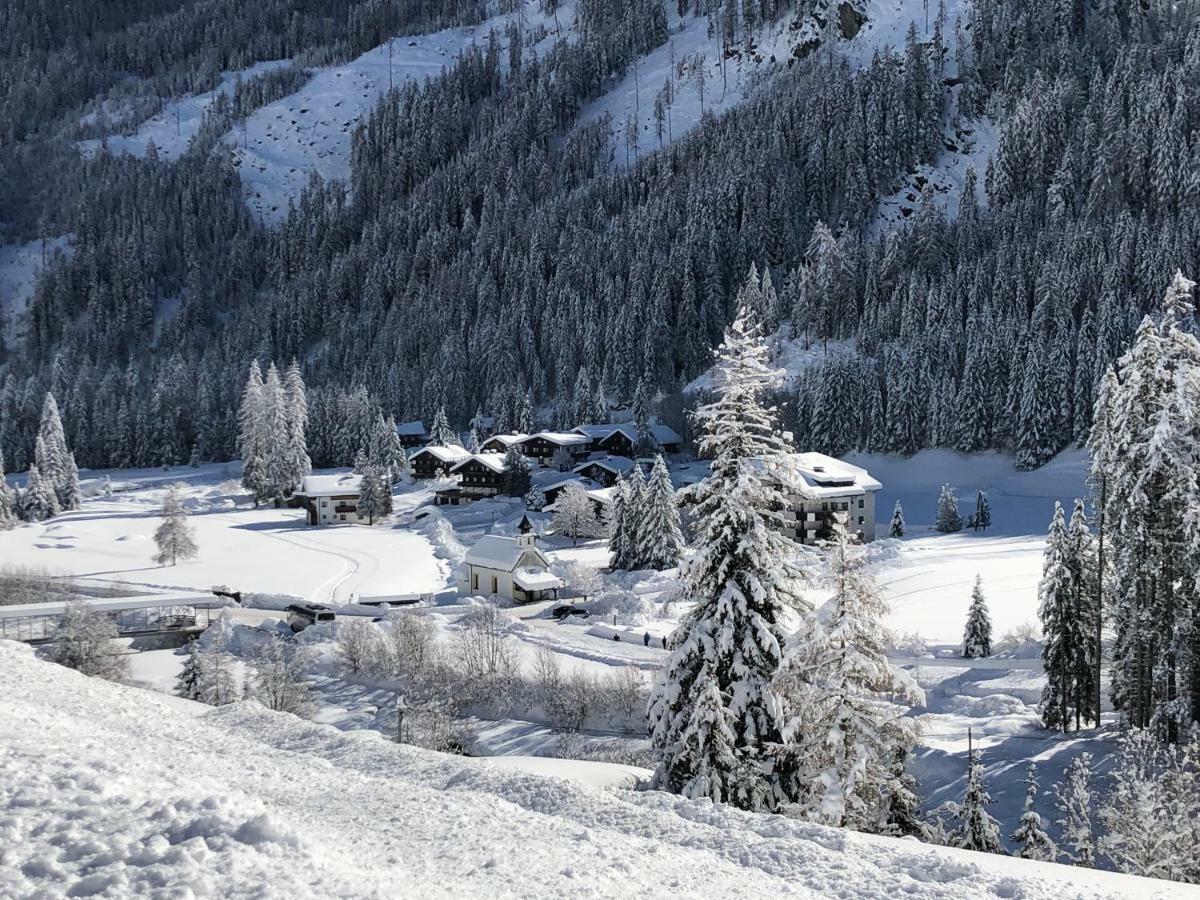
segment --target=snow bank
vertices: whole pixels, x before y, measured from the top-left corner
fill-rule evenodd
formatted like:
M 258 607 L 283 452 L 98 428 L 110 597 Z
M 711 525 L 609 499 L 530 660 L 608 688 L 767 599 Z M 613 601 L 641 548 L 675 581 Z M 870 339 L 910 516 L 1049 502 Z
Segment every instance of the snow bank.
M 244 702 L 191 719 L 149 693 L 90 679 L 34 658 L 28 649 L 0 641 L 0 679 L 9 690 L 0 715 L 0 895 L 173 895 L 326 897 L 421 896 L 763 897 L 776 895 L 875 898 L 1052 898 L 1180 896 L 1182 888 L 1130 877 L 924 846 L 798 823 L 781 817 L 745 814 L 664 794 L 616 791 L 393 744 L 370 732 L 345 733 Z

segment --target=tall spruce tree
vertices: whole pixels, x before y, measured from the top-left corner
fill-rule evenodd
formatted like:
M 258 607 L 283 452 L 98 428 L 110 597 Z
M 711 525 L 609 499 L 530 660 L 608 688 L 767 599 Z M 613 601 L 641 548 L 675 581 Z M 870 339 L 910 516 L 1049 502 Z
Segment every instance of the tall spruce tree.
M 956 845 L 964 849 L 990 853 L 1003 853 L 999 823 L 986 809 L 992 801 L 985 784 L 981 750 L 973 749 L 969 763 L 967 784 L 963 802 L 960 808 L 960 827 L 956 837 Z
M 78 509 L 80 501 L 78 470 L 68 446 L 57 403 L 52 393 L 47 393 L 44 400 L 35 447 L 34 461 L 42 477 L 51 487 L 55 494 L 57 507 L 60 511 Z
M 831 610 L 819 652 L 814 657 L 819 689 L 814 693 L 821 708 L 819 733 L 826 736 L 812 741 L 811 752 L 820 754 L 823 764 L 812 791 L 815 817 L 830 824 L 871 832 L 884 831 L 897 796 L 911 789 L 899 779 L 895 759 L 905 757 L 917 739 L 917 724 L 895 700 L 923 706 L 925 694 L 908 675 L 890 664 L 885 656 L 890 637 L 882 624 L 889 607 L 866 567 L 865 552 L 847 531 L 845 514 L 839 514 L 834 522 L 828 562 L 834 593 L 826 608 Z
M 940 490 L 934 527 L 936 531 L 944 533 L 955 533 L 961 531 L 963 527 L 963 519 L 957 505 L 958 501 L 953 488 L 948 484 L 944 484 Z
M 889 536 L 893 538 L 900 538 L 904 536 L 906 527 L 906 523 L 902 506 L 900 500 L 896 500 L 889 528 Z
M 193 530 L 187 520 L 187 513 L 178 485 L 172 485 L 168 489 L 164 498 L 162 510 L 162 521 L 153 534 L 157 549 L 154 561 L 160 565 L 176 565 L 180 559 L 187 560 L 195 557 L 198 551 Z
M 1041 711 L 1044 727 L 1068 731 L 1074 714 L 1076 665 L 1075 657 L 1083 637 L 1079 632 L 1087 623 L 1080 621 L 1076 614 L 1075 598 L 1078 591 L 1065 518 L 1061 503 L 1056 503 L 1044 551 L 1042 576 L 1039 586 L 1039 613 L 1043 634 L 1042 658 L 1047 682 L 1042 694 Z
M 1093 454 L 1092 483 L 1105 485 L 1101 512 L 1111 547 L 1114 641 L 1111 679 L 1113 703 L 1134 727 L 1153 726 L 1162 739 L 1177 742 L 1200 717 L 1200 609 L 1195 576 L 1200 567 L 1200 525 L 1194 512 L 1200 504 L 1200 416 L 1200 343 L 1191 331 L 1194 283 L 1177 273 L 1165 296 L 1159 318 L 1144 318 L 1132 343 L 1100 390 L 1091 443 Z
M 629 509 L 628 498 L 629 492 L 627 480 L 624 475 L 619 475 L 613 487 L 612 498 L 608 512 L 609 548 L 610 553 L 609 566 L 612 571 L 628 570 L 636 567 L 632 564 L 636 548 L 631 546 L 628 519 L 634 512 Z
M 1027 788 L 1024 809 L 1016 829 L 1013 834 L 1013 839 L 1020 847 L 1018 854 L 1021 858 L 1045 861 L 1055 861 L 1059 851 L 1046 832 L 1044 822 L 1040 814 L 1036 811 L 1035 806 L 1039 793 L 1036 764 L 1031 762 L 1028 767 L 1026 781 Z
M 794 545 L 780 534 L 777 512 L 785 501 L 771 473 L 790 448 L 776 429 L 773 412 L 760 400 L 772 377 L 760 328 L 749 309 L 741 307 L 717 354 L 713 400 L 696 411 L 700 452 L 712 460 L 709 476 L 696 488 L 696 553 L 682 575 L 681 597 L 691 606 L 671 639 L 673 649 L 656 682 L 648 707 L 652 743 L 659 758 L 652 785 L 693 798 L 705 797 L 747 809 L 773 809 L 792 800 L 785 779 L 768 762 L 783 740 L 784 708 L 773 684 L 781 665 L 785 638 L 781 622 L 786 607 L 808 609 L 797 591 Z
M 458 438 L 450 426 L 444 405 L 436 410 L 430 429 L 430 444 L 434 446 L 452 446 L 458 444 Z
M 658 454 L 644 490 L 640 521 L 638 526 L 639 568 L 651 569 L 659 571 L 675 567 L 681 559 L 685 543 L 680 524 L 680 517 L 669 472 L 662 456 Z
M 983 592 L 981 576 L 977 575 L 974 585 L 965 628 L 962 654 L 963 658 L 980 658 L 990 656 L 992 651 L 992 626 Z
M 247 382 L 244 387 L 238 414 L 238 430 L 237 451 L 243 463 L 242 484 L 252 495 L 256 506 L 267 494 L 267 473 L 261 426 L 264 404 L 262 375 L 257 359 L 251 361 Z
M 521 452 L 517 445 L 513 444 L 508 447 L 505 454 L 503 472 L 503 488 L 506 495 L 512 497 L 523 497 L 529 492 L 531 485 L 531 474 L 529 461 Z
M 975 511 L 972 518 L 972 527 L 978 531 L 984 531 L 991 526 L 991 511 L 990 502 L 986 493 L 982 490 L 978 490 L 977 494 Z
M 1063 782 L 1055 786 L 1055 804 L 1060 816 L 1057 822 L 1060 829 L 1060 843 L 1070 862 L 1089 868 L 1095 864 L 1095 850 L 1096 838 L 1092 822 L 1091 803 L 1091 754 L 1085 752 L 1071 760 L 1064 774 Z
M 17 521 L 17 512 L 15 502 L 15 495 L 5 476 L 3 453 L 0 453 L 0 532 L 13 528 Z

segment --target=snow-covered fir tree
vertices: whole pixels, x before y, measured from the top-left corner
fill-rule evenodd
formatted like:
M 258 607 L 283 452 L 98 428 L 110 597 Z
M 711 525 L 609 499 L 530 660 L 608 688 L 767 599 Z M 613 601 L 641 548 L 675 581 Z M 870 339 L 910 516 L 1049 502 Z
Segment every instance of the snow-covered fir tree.
M 1031 762 L 1028 767 L 1026 779 L 1027 787 L 1023 813 L 1013 834 L 1013 841 L 1019 845 L 1018 855 L 1022 858 L 1053 862 L 1057 859 L 1058 849 L 1045 830 L 1045 823 L 1035 807 L 1039 794 L 1036 764 Z
M 1079 651 L 1085 636 L 1081 632 L 1088 625 L 1076 616 L 1075 601 L 1077 590 L 1065 517 L 1061 504 L 1057 500 L 1043 555 L 1042 577 L 1039 586 L 1039 614 L 1043 635 L 1042 657 L 1047 683 L 1042 693 L 1041 710 L 1043 724 L 1050 729 L 1068 730 L 1074 715 L 1076 664 L 1075 656 Z
M 246 383 L 243 390 L 238 416 L 238 434 L 237 451 L 243 463 L 242 484 L 252 494 L 256 506 L 266 494 L 266 475 L 265 448 L 262 441 L 261 425 L 263 410 L 263 379 L 257 359 L 251 361 Z
M 194 641 L 188 645 L 187 657 L 176 679 L 175 688 L 175 695 L 188 700 L 200 701 L 204 694 L 204 678 L 203 665 L 198 643 Z
M 944 484 L 939 492 L 934 530 L 943 533 L 953 533 L 961 531 L 964 523 L 958 508 L 958 500 L 953 488 L 948 484 Z
M 508 447 L 505 454 L 503 468 L 503 490 L 506 495 L 512 497 L 524 497 L 530 490 L 532 485 L 530 465 L 528 460 L 521 452 L 518 446 L 514 444 Z
M 453 446 L 458 444 L 458 438 L 450 426 L 444 406 L 438 408 L 433 418 L 429 431 L 429 443 L 433 446 Z
M 601 527 L 592 502 L 581 485 L 577 482 L 568 484 L 558 495 L 555 501 L 552 519 L 552 526 L 556 532 L 571 538 L 573 546 L 581 538 L 597 537 L 601 532 Z
M 370 464 L 361 476 L 360 491 L 357 508 L 359 517 L 366 516 L 370 525 L 374 525 L 376 520 L 384 518 L 392 512 L 393 505 L 390 481 L 384 475 L 381 469 Z
M 657 449 L 657 442 L 651 429 L 650 412 L 654 391 L 649 374 L 645 372 L 638 383 L 633 402 L 633 419 L 636 430 L 636 438 L 634 444 L 634 458 L 644 458 L 654 454 Z
M 1091 754 L 1084 752 L 1070 761 L 1064 774 L 1063 781 L 1055 786 L 1055 805 L 1060 817 L 1055 821 L 1060 830 L 1059 844 L 1069 861 L 1082 866 L 1090 867 L 1095 864 L 1096 840 L 1092 819 L 1091 802 Z
M 991 510 L 989 498 L 984 491 L 978 489 L 977 494 L 975 511 L 971 517 L 971 521 L 973 529 L 979 531 L 984 531 L 991 526 Z
M 114 642 L 118 635 L 116 624 L 110 615 L 93 607 L 83 600 L 73 600 L 68 602 L 53 639 L 43 652 L 47 657 L 58 664 L 74 669 L 85 675 L 116 681 L 126 680 L 129 673 L 128 657 Z
M 973 588 L 964 635 L 962 655 L 965 658 L 982 658 L 992 655 L 992 626 L 983 591 L 981 576 L 977 574 Z
M 959 808 L 959 828 L 955 838 L 955 845 L 964 849 L 990 853 L 1003 853 L 999 823 L 986 809 L 992 801 L 985 784 L 981 750 L 973 749 L 969 763 L 967 783 L 963 802 Z
M 80 491 L 78 470 L 68 445 L 56 400 L 52 393 L 47 393 L 44 400 L 35 448 L 34 461 L 43 479 L 48 482 L 54 492 L 59 510 L 64 511 L 79 509 Z
M 887 827 L 895 796 L 910 789 L 897 778 L 896 760 L 906 755 L 917 738 L 917 724 L 900 704 L 924 705 L 924 693 L 907 674 L 891 665 L 885 656 L 890 637 L 882 624 L 889 608 L 866 565 L 865 552 L 847 532 L 845 514 L 838 514 L 833 525 L 828 564 L 834 593 L 826 608 L 830 610 L 820 647 L 812 659 L 817 689 L 812 696 L 820 708 L 816 738 L 809 732 L 810 754 L 819 754 L 823 764 L 812 788 L 813 817 L 826 823 L 871 832 L 882 832 Z
M 1152 726 L 1166 741 L 1179 741 L 1193 723 L 1200 721 L 1200 654 L 1195 647 L 1200 606 L 1195 575 L 1200 568 L 1200 528 L 1194 511 L 1200 507 L 1200 416 L 1200 342 L 1192 332 L 1194 284 L 1177 272 L 1157 318 L 1146 317 L 1137 329 L 1133 343 L 1100 387 L 1092 439 L 1093 484 L 1103 485 L 1102 513 L 1113 562 L 1111 609 L 1115 632 L 1111 679 L 1112 701 L 1133 727 Z
M 61 511 L 52 483 L 49 479 L 42 476 L 39 468 L 36 464 L 30 466 L 27 477 L 27 484 L 19 499 L 19 511 L 22 519 L 32 522 L 39 522 L 53 517 Z
M 284 455 L 288 493 L 306 476 L 312 473 L 312 465 L 308 450 L 307 432 L 309 416 L 306 386 L 298 363 L 293 360 L 286 370 L 283 380 L 286 430 Z
M 194 558 L 198 551 L 193 530 L 187 520 L 187 513 L 178 485 L 172 485 L 168 489 L 164 498 L 161 514 L 163 520 L 153 534 L 157 549 L 154 561 L 160 565 L 176 565 L 177 561 Z
M 889 527 L 889 536 L 893 538 L 900 538 L 904 536 L 906 527 L 906 523 L 901 503 L 898 499 L 895 504 Z
M 769 761 L 782 750 L 786 711 L 774 686 L 786 643 L 782 623 L 785 608 L 808 610 L 797 591 L 794 545 L 780 534 L 775 511 L 784 507 L 783 496 L 773 479 L 789 447 L 776 428 L 773 410 L 764 406 L 761 397 L 772 376 L 759 324 L 744 306 L 726 331 L 713 376 L 713 399 L 695 412 L 701 455 L 712 459 L 709 476 L 695 488 L 695 555 L 683 571 L 680 599 L 691 606 L 671 638 L 672 652 L 657 679 L 648 706 L 650 731 L 658 762 L 652 785 L 693 798 L 705 797 L 745 809 L 774 809 L 797 799 L 798 786 Z
M 643 491 L 639 521 L 637 531 L 639 569 L 651 569 L 659 571 L 675 567 L 682 556 L 685 544 L 680 524 L 680 517 L 669 472 L 662 456 L 657 455 L 650 475 Z
M 523 497 L 523 501 L 527 509 L 535 511 L 540 511 L 545 507 L 547 500 L 545 493 L 541 488 L 532 484 Z
M 13 528 L 17 521 L 16 499 L 14 492 L 6 479 L 3 456 L 0 452 L 0 532 Z
M 399 437 L 394 417 L 385 417 L 380 413 L 376 418 L 372 433 L 368 457 L 371 464 L 378 468 L 389 485 L 398 483 L 408 473 L 410 468 L 407 456 Z
M 634 567 L 632 564 L 635 547 L 631 545 L 628 518 L 634 514 L 628 506 L 628 482 L 624 475 L 619 475 L 613 487 L 612 496 L 608 511 L 609 553 L 609 568 L 614 571 L 627 570 Z
M 1079 623 L 1076 649 L 1073 655 L 1073 671 L 1075 723 L 1077 731 L 1084 720 L 1098 725 L 1100 719 L 1098 680 L 1101 655 L 1100 634 L 1102 622 L 1102 614 L 1099 601 L 1102 578 L 1099 569 L 1099 558 L 1096 540 L 1091 532 L 1084 501 L 1076 498 L 1068 530 L 1068 558 L 1072 573 L 1074 616 Z
M 1164 744 L 1149 729 L 1130 729 L 1122 736 L 1109 788 L 1096 815 L 1104 831 L 1098 842 L 1098 849 L 1121 871 L 1147 877 L 1200 883 L 1200 860 L 1197 856 L 1197 834 L 1200 830 L 1200 748 L 1195 740 L 1183 745 Z

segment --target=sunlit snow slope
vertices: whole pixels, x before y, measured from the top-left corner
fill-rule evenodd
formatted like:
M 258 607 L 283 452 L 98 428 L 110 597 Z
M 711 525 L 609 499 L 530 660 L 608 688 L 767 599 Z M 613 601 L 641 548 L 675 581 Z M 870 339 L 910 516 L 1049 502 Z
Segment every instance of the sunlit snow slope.
M 35 659 L 28 647 L 0 641 L 0 680 L 6 691 L 0 717 L 0 896 L 214 896 L 345 897 L 376 896 L 823 897 L 896 898 L 1168 896 L 1158 882 L 930 847 L 800 824 L 779 817 L 738 813 L 661 794 L 607 790 L 391 744 L 370 732 L 343 733 L 245 703 L 214 711 L 94 680 Z

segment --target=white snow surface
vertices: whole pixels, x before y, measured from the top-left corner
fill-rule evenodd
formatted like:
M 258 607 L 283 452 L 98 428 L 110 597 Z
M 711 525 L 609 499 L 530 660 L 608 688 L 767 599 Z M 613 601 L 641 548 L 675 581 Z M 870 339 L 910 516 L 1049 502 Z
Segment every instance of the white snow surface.
M 93 155 L 104 146 L 114 155 L 126 153 L 138 158 L 145 158 L 149 142 L 154 144 L 160 159 L 174 160 L 183 155 L 191 141 L 199 131 L 205 113 L 219 95 L 232 95 L 238 78 L 248 80 L 275 69 L 282 68 L 290 64 L 290 60 L 284 59 L 259 62 L 243 70 L 223 73 L 218 86 L 210 91 L 174 99 L 164 105 L 158 114 L 141 123 L 131 135 L 113 134 L 103 139 L 90 139 L 79 142 L 78 146 L 85 156 Z
M 235 158 L 250 209 L 266 224 L 278 224 L 286 217 L 289 201 L 298 198 L 313 172 L 328 180 L 349 180 L 352 133 L 391 85 L 399 87 L 408 81 L 429 79 L 452 67 L 462 51 L 475 44 L 484 47 L 493 28 L 500 40 L 502 68 L 506 67 L 504 29 L 511 21 L 519 21 L 530 41 L 537 28 L 544 28 L 550 35 L 523 52 L 528 60 L 532 51 L 543 52 L 557 36 L 560 25 L 566 36 L 574 22 L 574 3 L 560 3 L 558 17 L 542 15 L 537 0 L 524 0 L 520 11 L 492 16 L 476 26 L 452 28 L 428 34 L 396 37 L 386 43 L 345 64 L 313 70 L 312 78 L 300 91 L 260 108 L 247 118 L 244 129 L 238 128 L 225 139 L 236 147 Z
M 1105 873 L 931 847 L 802 824 L 775 816 L 745 814 L 664 794 L 616 790 L 392 744 L 372 732 L 343 733 L 245 702 L 194 716 L 150 693 L 94 680 L 39 660 L 26 647 L 0 641 L 0 679 L 9 690 L 0 715 L 0 894 L 5 896 L 438 897 L 462 896 L 745 897 L 973 898 L 984 897 L 1064 898 L 1187 896 L 1187 888 Z

